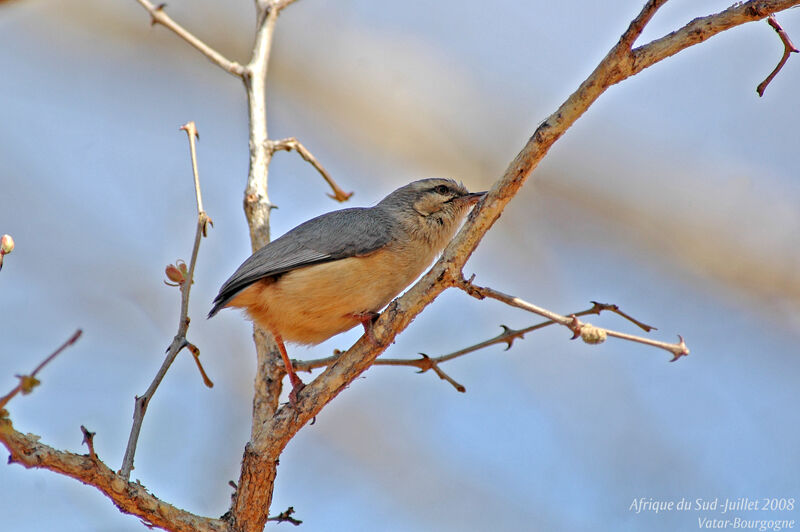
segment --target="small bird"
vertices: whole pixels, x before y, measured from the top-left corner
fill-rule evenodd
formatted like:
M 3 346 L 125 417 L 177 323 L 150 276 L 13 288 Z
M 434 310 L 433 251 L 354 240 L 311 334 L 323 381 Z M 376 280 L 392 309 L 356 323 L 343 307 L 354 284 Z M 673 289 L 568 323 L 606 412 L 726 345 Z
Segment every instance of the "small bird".
M 376 205 L 368 208 L 348 208 L 327 213 L 305 222 L 253 253 L 222 286 L 214 301 L 209 318 L 225 307 L 243 308 L 254 321 L 271 332 L 276 341 L 292 385 L 289 403 L 294 404 L 304 384 L 296 374 L 286 351 L 284 341 L 310 345 L 318 344 L 361 323 L 369 337 L 376 314 L 424 271 L 452 238 L 471 206 L 484 196 L 485 192 L 471 193 L 461 184 L 449 179 L 432 178 L 415 181 L 392 192 Z

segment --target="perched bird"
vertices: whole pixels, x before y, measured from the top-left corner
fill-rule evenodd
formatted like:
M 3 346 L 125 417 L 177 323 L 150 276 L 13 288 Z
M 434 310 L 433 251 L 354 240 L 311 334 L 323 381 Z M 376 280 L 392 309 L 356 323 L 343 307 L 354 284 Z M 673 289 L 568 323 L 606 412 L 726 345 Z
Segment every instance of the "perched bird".
M 254 321 L 271 332 L 277 343 L 293 387 L 289 402 L 294 403 L 303 384 L 294 371 L 283 341 L 301 344 L 318 344 L 361 323 L 368 334 L 377 313 L 425 270 L 450 240 L 468 211 L 486 192 L 471 193 L 461 184 L 449 179 L 432 178 L 416 181 L 395 190 L 373 207 L 344 209 L 327 213 L 305 222 L 258 250 L 244 262 L 222 286 L 209 314 L 209 319 L 224 307 L 242 307 Z

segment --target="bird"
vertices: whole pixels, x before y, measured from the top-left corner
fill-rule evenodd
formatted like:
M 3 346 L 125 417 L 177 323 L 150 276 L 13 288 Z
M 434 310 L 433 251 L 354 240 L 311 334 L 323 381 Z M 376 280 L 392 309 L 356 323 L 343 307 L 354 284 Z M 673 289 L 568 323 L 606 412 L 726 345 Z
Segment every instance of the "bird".
M 341 209 L 323 214 L 303 223 L 262 247 L 245 260 L 221 287 L 208 316 L 212 317 L 225 307 L 242 308 L 251 319 L 271 333 L 276 342 L 292 386 L 288 399 L 294 405 L 304 384 L 296 374 L 283 342 L 313 346 L 361 324 L 371 340 L 371 326 L 379 311 L 423 273 L 452 238 L 469 211 L 487 192 L 471 192 L 462 184 L 447 178 L 429 178 L 414 181 L 393 191 L 374 206 Z

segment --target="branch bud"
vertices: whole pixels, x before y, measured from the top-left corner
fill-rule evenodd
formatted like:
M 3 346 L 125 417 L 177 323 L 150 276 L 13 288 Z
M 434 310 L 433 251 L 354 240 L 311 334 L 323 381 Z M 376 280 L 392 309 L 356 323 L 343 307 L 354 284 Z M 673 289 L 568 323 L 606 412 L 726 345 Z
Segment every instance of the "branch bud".
M 165 273 L 167 277 L 172 283 L 165 281 L 165 284 L 172 286 L 179 286 L 186 282 L 188 274 L 188 269 L 186 264 L 183 260 L 178 260 L 175 265 L 169 264 L 165 269 Z
M 606 331 L 604 329 L 596 327 L 586 322 L 581 328 L 580 336 L 583 341 L 588 344 L 599 344 L 605 341 L 607 337 Z
M 4 234 L 0 239 L 0 255 L 8 254 L 12 252 L 14 248 L 14 241 L 12 237 L 8 234 Z

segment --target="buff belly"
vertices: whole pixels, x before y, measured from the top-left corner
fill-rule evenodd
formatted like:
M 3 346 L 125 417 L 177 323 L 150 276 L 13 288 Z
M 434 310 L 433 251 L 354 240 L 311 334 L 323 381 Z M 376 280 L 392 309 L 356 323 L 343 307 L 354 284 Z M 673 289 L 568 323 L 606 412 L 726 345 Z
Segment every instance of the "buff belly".
M 337 334 L 348 330 L 361 323 L 356 315 L 380 310 L 418 276 L 431 262 L 435 253 L 425 253 L 401 260 L 405 254 L 383 250 L 367 256 L 348 258 L 299 268 L 275 277 L 262 279 L 244 289 L 232 299 L 228 306 L 244 308 L 250 317 L 259 324 L 287 341 L 302 344 L 317 344 Z

